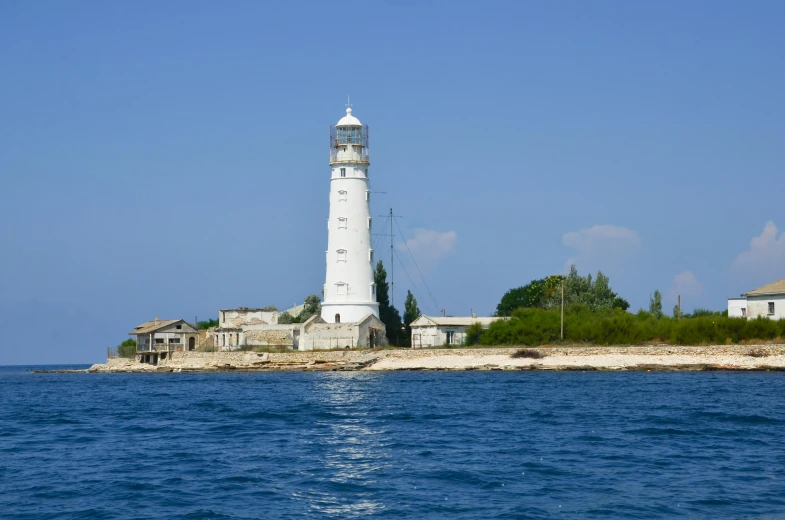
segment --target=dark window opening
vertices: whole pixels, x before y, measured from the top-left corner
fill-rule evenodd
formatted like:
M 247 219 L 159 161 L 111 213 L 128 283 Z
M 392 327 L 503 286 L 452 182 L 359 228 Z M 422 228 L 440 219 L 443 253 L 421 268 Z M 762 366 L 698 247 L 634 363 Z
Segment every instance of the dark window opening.
M 335 315 L 335 323 L 340 323 L 340 315 L 341 314 L 337 313 Z

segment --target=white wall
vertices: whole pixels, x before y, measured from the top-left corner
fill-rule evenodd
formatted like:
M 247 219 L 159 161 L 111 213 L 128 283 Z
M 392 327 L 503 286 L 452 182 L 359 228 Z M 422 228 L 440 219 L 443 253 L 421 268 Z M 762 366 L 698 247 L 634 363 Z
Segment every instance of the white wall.
M 747 312 L 748 318 L 753 319 L 759 316 L 766 317 L 773 319 L 780 319 L 785 318 L 785 294 L 780 295 L 760 296 L 747 296 Z M 774 314 L 769 314 L 769 302 L 774 302 Z
M 458 345 L 463 343 L 467 326 L 429 326 L 427 327 L 412 327 L 412 348 L 425 348 L 445 345 L 447 341 L 447 331 L 453 331 L 453 339 L 451 344 Z
M 742 297 L 743 298 L 728 298 L 728 317 L 745 317 L 743 310 L 745 310 L 747 306 L 747 299 Z

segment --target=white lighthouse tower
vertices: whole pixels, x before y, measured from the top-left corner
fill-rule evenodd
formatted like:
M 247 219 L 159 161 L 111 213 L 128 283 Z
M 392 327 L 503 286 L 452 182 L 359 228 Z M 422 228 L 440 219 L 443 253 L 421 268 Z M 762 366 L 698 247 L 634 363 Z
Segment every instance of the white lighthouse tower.
M 330 206 L 328 224 L 328 246 L 326 254 L 326 279 L 321 314 L 322 319 L 328 323 L 358 322 L 370 314 L 378 318 L 379 314 L 373 272 L 374 257 L 371 239 L 372 219 L 370 213 L 370 206 L 368 128 L 352 115 L 352 109 L 347 107 L 346 114 L 330 131 L 330 160 L 331 172 Z

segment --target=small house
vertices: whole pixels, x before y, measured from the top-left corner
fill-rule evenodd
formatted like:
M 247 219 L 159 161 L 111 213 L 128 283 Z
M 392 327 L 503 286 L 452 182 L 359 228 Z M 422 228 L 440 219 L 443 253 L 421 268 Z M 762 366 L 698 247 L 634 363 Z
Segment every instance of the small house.
M 728 315 L 732 317 L 745 317 L 752 319 L 759 317 L 764 317 L 775 320 L 785 318 L 785 278 L 779 280 L 742 294 L 742 298 L 730 298 L 728 301 Z
M 474 323 L 479 323 L 483 328 L 487 328 L 492 323 L 501 318 L 493 317 L 438 317 L 422 315 L 411 323 L 411 348 L 424 348 L 447 345 L 459 345 L 464 343 L 466 330 Z
M 137 347 L 137 361 L 146 363 L 157 364 L 159 359 L 166 359 L 168 353 L 179 351 L 191 351 L 195 349 L 199 341 L 199 330 L 182 319 L 176 320 L 162 320 L 157 317 L 154 321 L 144 322 L 128 334 L 136 337 Z

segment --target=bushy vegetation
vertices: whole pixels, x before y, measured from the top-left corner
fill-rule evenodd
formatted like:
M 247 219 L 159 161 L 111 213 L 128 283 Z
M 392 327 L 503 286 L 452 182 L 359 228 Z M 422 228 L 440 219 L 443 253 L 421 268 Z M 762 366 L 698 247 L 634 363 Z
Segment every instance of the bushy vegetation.
M 293 317 L 287 310 L 278 315 L 278 323 L 282 324 L 303 323 L 313 316 L 321 314 L 321 300 L 319 296 L 315 294 L 311 294 L 305 298 L 303 308 L 300 313 Z
M 610 288 L 610 279 L 599 270 L 593 279 L 591 273 L 584 277 L 580 276 L 576 267 L 572 265 L 568 276 L 554 275 L 538 280 L 533 280 L 526 285 L 512 289 L 505 293 L 497 307 L 496 316 L 509 316 L 517 309 L 522 308 L 555 309 L 561 306 L 563 288 L 565 306 L 583 305 L 592 310 L 611 310 L 617 308 L 624 310 L 629 309 L 629 303 L 618 295 Z
M 547 355 L 537 350 L 531 349 L 520 349 L 513 353 L 510 357 L 513 358 L 523 358 L 540 359 L 546 357 Z
M 773 340 L 785 336 L 785 320 L 776 321 L 763 318 L 750 320 L 713 314 L 678 320 L 664 316 L 657 318 L 651 313 L 643 311 L 633 314 L 618 309 L 593 311 L 585 306 L 577 305 L 565 310 L 564 343 L 588 343 L 600 345 L 616 345 L 654 343 L 665 343 L 679 345 L 723 344 Z M 487 329 L 479 333 L 477 341 L 482 345 L 527 345 L 534 346 L 560 342 L 560 310 L 528 309 L 514 310 L 510 319 L 496 321 Z
M 135 358 L 137 347 L 137 342 L 133 339 L 127 339 L 117 346 L 117 354 L 119 357 L 132 359 Z
M 200 321 L 198 323 L 198 328 L 204 330 L 216 327 L 218 327 L 219 323 L 219 319 L 208 319 L 210 320 Z

